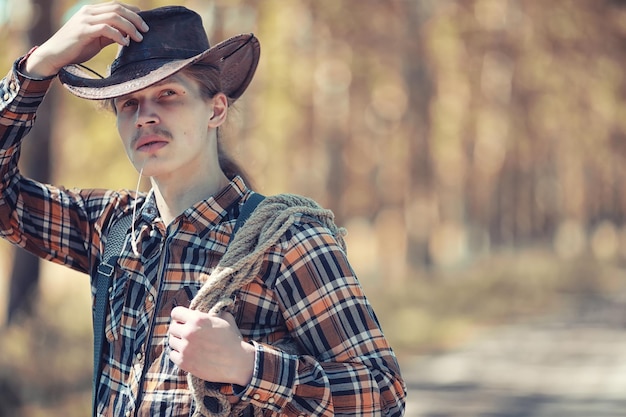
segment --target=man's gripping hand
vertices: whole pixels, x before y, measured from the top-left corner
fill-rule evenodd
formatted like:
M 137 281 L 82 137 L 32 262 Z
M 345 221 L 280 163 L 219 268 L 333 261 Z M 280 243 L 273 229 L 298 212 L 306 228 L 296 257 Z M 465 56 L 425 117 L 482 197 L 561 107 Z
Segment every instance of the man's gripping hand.
M 32 52 L 25 64 L 23 71 L 30 76 L 43 78 L 55 75 L 66 65 L 85 62 L 95 56 L 105 47 L 113 43 L 124 46 L 129 44 L 130 39 L 139 43 L 143 38 L 142 32 L 146 32 L 149 28 L 138 14 L 139 8 L 114 1 L 110 2 L 83 6 L 48 40 Z
M 237 384 L 243 386 L 248 385 L 252 377 L 255 358 L 255 350 L 254 346 L 244 341 L 233 316 L 227 312 L 222 312 L 218 315 L 210 313 L 205 313 L 179 306 L 172 309 L 169 333 L 170 360 L 182 369 L 205 381 Z

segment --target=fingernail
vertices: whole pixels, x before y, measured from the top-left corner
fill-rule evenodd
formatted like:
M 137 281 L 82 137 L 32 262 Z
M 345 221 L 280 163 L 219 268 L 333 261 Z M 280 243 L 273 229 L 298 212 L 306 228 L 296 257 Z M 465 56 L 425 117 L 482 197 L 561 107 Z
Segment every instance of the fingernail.
M 144 32 L 149 30 L 149 25 L 148 27 L 147 23 L 143 22 L 142 25 L 142 29 Z

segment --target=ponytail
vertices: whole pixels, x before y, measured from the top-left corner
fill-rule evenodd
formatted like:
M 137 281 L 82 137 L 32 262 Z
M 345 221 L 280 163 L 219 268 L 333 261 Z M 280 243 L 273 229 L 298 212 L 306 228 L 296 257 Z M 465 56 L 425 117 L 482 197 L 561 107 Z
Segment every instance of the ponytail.
M 232 180 L 235 176 L 240 176 L 248 187 L 252 189 L 254 184 L 253 184 L 252 180 L 243 168 L 224 148 L 223 143 L 222 133 L 219 127 L 216 129 L 218 161 L 221 169 L 227 177 Z

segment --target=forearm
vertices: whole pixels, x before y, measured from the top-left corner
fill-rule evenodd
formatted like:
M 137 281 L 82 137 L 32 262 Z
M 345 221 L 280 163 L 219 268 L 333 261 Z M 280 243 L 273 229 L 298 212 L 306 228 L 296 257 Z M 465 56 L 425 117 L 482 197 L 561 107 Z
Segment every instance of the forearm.
M 241 395 L 242 399 L 275 412 L 290 415 L 333 415 L 354 416 L 403 415 L 406 390 L 395 356 L 386 340 L 371 308 L 343 252 L 334 239 L 321 228 L 316 230 L 305 224 L 299 233 L 294 233 L 283 254 L 271 253 L 267 259 L 282 259 L 279 274 L 267 273 L 266 287 L 271 289 L 273 301 L 263 302 L 267 309 L 279 308 L 285 327 L 279 326 L 279 334 L 283 329 L 288 331 L 288 336 L 282 336 L 281 340 L 289 340 L 299 347 L 295 354 L 273 342 L 268 344 L 256 343 L 256 360 L 252 381 Z M 268 315 L 263 321 L 271 321 Z
M 25 58 L 16 61 L 11 71 L 0 83 L 8 91 L 2 94 L 0 108 L 0 236 L 12 243 L 28 250 L 39 257 L 66 264 L 80 270 L 87 270 L 85 237 L 88 232 L 88 223 L 86 213 L 80 208 L 82 198 L 79 193 L 67 193 L 61 189 L 45 185 L 23 177 L 17 169 L 22 141 L 34 124 L 37 109 L 44 98 L 52 80 L 51 78 L 38 80 L 26 76 L 20 71 Z M 68 227 L 70 223 L 77 228 Z
M 18 167 L 22 139 L 27 135 L 34 124 L 37 110 L 49 87 L 51 80 L 34 80 L 23 75 L 19 70 L 26 57 L 17 60 L 7 75 L 0 83 L 1 94 L 0 113 L 0 223 L 2 236 L 16 245 L 24 245 L 21 231 L 24 221 L 17 216 L 18 206 L 24 207 L 22 196 L 21 198 L 23 183 Z
M 26 57 L 22 57 L 16 61 L 7 76 L 0 81 L 0 153 L 4 157 L 5 152 L 14 153 L 12 149 L 19 147 L 21 141 L 27 134 L 33 126 L 36 116 L 36 112 L 50 86 L 53 78 L 38 79 L 26 77 L 21 70 Z M 2 168 L 4 172 L 4 160 Z
M 378 357 L 368 357 L 354 358 L 353 362 L 334 361 L 339 359 L 324 361 L 309 355 L 292 355 L 268 345 L 257 344 L 258 353 L 253 380 L 240 395 L 243 400 L 250 402 L 258 407 L 289 416 L 311 415 L 320 416 L 402 416 L 404 411 L 405 388 L 398 371 L 395 358 L 392 353 L 379 352 Z

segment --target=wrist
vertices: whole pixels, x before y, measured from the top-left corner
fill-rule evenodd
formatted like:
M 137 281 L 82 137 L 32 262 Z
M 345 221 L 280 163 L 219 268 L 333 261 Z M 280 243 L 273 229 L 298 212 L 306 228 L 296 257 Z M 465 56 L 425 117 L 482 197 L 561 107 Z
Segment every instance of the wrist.
M 20 69 L 23 74 L 29 77 L 40 79 L 50 78 L 56 75 L 61 70 L 51 65 L 45 57 L 42 57 L 38 46 L 35 46 L 24 56 L 20 62 Z
M 242 363 L 241 371 L 238 376 L 236 381 L 234 381 L 235 384 L 240 386 L 245 387 L 251 382 L 253 375 L 255 366 L 256 358 L 256 348 L 250 343 L 246 342 L 242 340 L 241 345 L 244 353 Z

